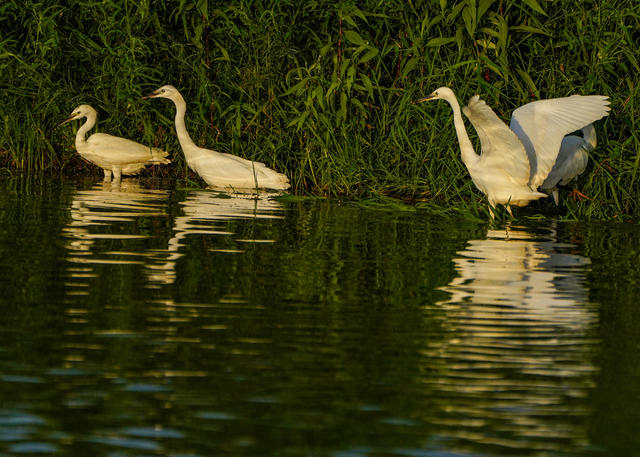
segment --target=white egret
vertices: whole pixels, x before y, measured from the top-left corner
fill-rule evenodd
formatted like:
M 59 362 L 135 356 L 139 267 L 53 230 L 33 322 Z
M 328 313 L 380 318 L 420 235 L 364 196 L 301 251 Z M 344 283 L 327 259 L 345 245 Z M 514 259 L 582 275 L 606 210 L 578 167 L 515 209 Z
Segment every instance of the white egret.
M 135 175 L 148 164 L 169 164 L 168 153 L 160 149 L 149 147 L 130 140 L 103 133 L 95 133 L 85 140 L 85 135 L 96 124 L 97 116 L 96 110 L 90 106 L 83 104 L 74 109 L 70 117 L 64 121 L 59 126 L 76 119 L 86 118 L 88 120 L 77 130 L 75 142 L 76 150 L 81 157 L 103 169 L 105 182 L 111 180 L 112 174 L 115 181 L 119 181 L 122 175 Z
M 546 191 L 551 191 L 556 205 L 559 205 L 559 193 L 557 185 L 565 185 L 583 172 L 586 168 L 588 161 L 588 153 L 594 151 L 597 144 L 597 137 L 593 123 L 582 128 L 583 137 L 572 135 L 568 135 L 563 138 L 559 153 L 555 163 L 545 180 L 540 187 Z
M 598 95 L 588 96 L 575 95 L 568 97 L 535 101 L 522 106 L 513 112 L 509 128 L 478 95 L 472 97 L 463 111 L 477 131 L 483 154 L 477 155 L 465 129 L 459 104 L 452 90 L 447 87 L 441 87 L 426 97 L 415 102 L 439 99 L 447 101 L 453 109 L 454 125 L 460 146 L 462 160 L 467 168 L 476 187 L 488 197 L 490 213 L 494 218 L 493 209 L 498 204 L 504 205 L 511 216 L 511 206 L 525 206 L 531 201 L 548 196 L 536 190 L 544 181 L 555 163 L 563 138 L 568 134 L 600 119 L 609 113 L 608 97 Z
M 201 177 L 210 186 L 220 188 L 244 189 L 244 190 L 260 188 L 283 190 L 290 187 L 287 176 L 271 169 L 261 162 L 250 161 L 234 155 L 198 147 L 192 140 L 186 128 L 185 122 L 186 104 L 185 100 L 176 88 L 170 85 L 165 85 L 142 98 L 167 98 L 174 102 L 176 109 L 175 123 L 177 135 L 188 166 Z

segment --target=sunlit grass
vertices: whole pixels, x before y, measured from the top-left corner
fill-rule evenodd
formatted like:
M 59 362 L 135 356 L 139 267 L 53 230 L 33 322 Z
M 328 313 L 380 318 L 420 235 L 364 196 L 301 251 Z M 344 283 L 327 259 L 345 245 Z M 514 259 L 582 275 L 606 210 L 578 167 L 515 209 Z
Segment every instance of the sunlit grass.
M 111 1 L 27 3 L 9 0 L 0 7 L 0 65 L 3 86 L 0 95 L 0 166 L 13 170 L 62 170 L 69 173 L 98 173 L 81 161 L 73 150 L 74 127 L 53 128 L 80 103 L 89 103 L 99 111 L 98 129 L 170 150 L 174 166 L 147 173 L 171 173 L 203 183 L 187 171 L 173 128 L 173 106 L 142 101 L 141 96 L 163 84 L 173 84 L 182 91 L 188 104 L 187 125 L 196 144 L 260 161 L 290 176 L 294 193 L 368 200 L 389 197 L 413 204 L 465 209 L 473 217 L 486 217 L 486 202 L 474 187 L 461 161 L 449 107 L 439 103 L 412 105 L 410 101 L 446 84 L 453 88 L 463 102 L 478 92 L 505 121 L 516 107 L 534 99 L 580 94 L 603 94 L 611 97 L 612 114 L 596 126 L 599 144 L 577 186 L 590 199 L 578 201 L 562 198 L 561 217 L 623 220 L 637 215 L 640 196 L 638 181 L 640 142 L 636 121 L 640 69 L 638 42 L 634 34 L 640 27 L 640 5 L 631 0 L 593 2 L 492 0 L 358 2 L 358 8 L 349 3 L 239 0 L 231 2 L 145 2 Z M 550 198 L 539 206 L 543 213 L 556 213 Z

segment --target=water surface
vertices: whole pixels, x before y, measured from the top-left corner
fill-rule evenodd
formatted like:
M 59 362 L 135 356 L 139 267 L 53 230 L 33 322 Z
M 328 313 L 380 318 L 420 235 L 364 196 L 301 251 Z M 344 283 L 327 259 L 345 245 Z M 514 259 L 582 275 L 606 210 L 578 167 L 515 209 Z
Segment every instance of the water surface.
M 638 312 L 640 236 L 636 225 L 520 220 L 505 227 L 438 217 L 425 211 L 403 212 L 365 208 L 351 203 L 319 200 L 282 201 L 269 196 L 230 196 L 206 190 L 182 190 L 173 183 L 125 179 L 120 186 L 102 183 L 23 177 L 0 181 L 0 455 L 137 456 L 471 456 L 640 456 L 640 316 Z

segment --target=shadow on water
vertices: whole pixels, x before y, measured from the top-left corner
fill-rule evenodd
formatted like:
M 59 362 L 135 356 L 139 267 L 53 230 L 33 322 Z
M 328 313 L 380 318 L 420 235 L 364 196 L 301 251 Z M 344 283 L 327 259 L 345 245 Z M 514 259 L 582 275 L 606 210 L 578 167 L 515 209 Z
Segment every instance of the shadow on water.
M 0 453 L 8 455 L 126 455 L 207 456 L 211 455 L 336 456 L 638 455 L 639 368 L 637 347 L 640 324 L 635 305 L 640 279 L 635 267 L 640 244 L 638 231 L 614 226 L 545 223 L 494 230 L 472 223 L 440 219 L 424 213 L 371 210 L 354 205 L 324 201 L 277 202 L 266 195 L 257 198 L 175 189 L 172 184 L 124 180 L 120 186 L 21 178 L 0 183 L 0 271 L 2 275 L 0 337 Z

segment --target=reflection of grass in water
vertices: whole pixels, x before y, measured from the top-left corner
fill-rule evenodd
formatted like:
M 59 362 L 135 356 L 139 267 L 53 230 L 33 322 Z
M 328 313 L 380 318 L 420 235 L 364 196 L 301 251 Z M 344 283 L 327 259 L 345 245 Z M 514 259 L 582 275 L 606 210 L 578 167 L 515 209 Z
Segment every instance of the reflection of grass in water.
M 272 198 L 283 203 L 292 202 L 310 201 L 324 199 L 325 197 L 310 194 L 306 195 L 296 195 L 287 193 L 283 193 L 279 195 Z
M 552 5 L 536 1 L 450 2 L 442 10 L 438 3 L 368 2 L 360 7 L 289 0 L 262 4 L 241 0 L 213 9 L 205 2 L 186 1 L 175 4 L 108 2 L 52 2 L 47 8 L 11 0 L 0 6 L 0 26 L 7 31 L 0 42 L 0 63 L 6 88 L 0 91 L 0 164 L 13 170 L 54 169 L 74 173 L 99 173 L 79 159 L 73 150 L 73 127 L 53 128 L 80 102 L 94 104 L 102 118 L 98 129 L 170 150 L 173 167 L 153 167 L 145 174 L 191 176 L 194 188 L 203 185 L 187 169 L 174 132 L 172 108 L 140 101 L 140 96 L 166 82 L 180 87 L 188 103 L 187 124 L 196 144 L 264 162 L 290 176 L 295 193 L 362 198 L 379 195 L 409 197 L 485 217 L 486 206 L 461 163 L 449 108 L 443 104 L 411 105 L 410 101 L 442 85 L 452 86 L 463 102 L 477 92 L 506 120 L 514 108 L 536 98 L 598 93 L 611 96 L 612 115 L 597 124 L 599 143 L 587 170 L 576 185 L 592 200 L 574 201 L 565 198 L 561 214 L 574 218 L 625 218 L 636 213 L 639 199 L 637 182 L 640 142 L 634 132 L 638 94 L 638 44 L 630 30 L 637 28 L 640 16 L 632 0 L 608 1 L 594 5 L 563 0 Z M 553 202 L 543 201 L 541 211 L 554 213 Z

